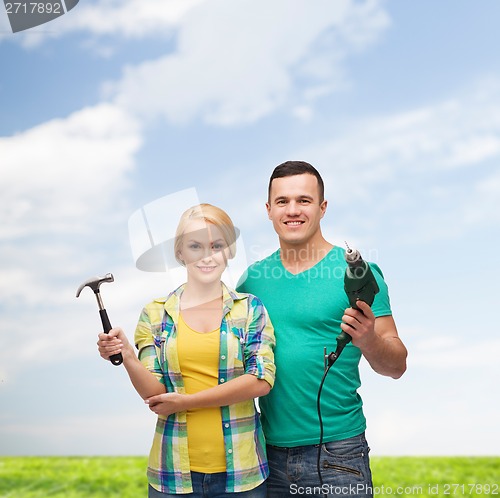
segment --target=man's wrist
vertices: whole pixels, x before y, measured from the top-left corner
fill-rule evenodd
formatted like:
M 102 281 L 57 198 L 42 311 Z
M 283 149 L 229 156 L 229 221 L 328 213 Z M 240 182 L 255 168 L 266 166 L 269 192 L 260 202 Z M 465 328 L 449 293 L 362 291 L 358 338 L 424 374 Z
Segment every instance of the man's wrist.
M 381 344 L 381 337 L 374 331 L 373 333 L 363 337 L 362 343 L 359 347 L 361 351 L 364 355 L 369 355 L 375 353 L 379 348 Z

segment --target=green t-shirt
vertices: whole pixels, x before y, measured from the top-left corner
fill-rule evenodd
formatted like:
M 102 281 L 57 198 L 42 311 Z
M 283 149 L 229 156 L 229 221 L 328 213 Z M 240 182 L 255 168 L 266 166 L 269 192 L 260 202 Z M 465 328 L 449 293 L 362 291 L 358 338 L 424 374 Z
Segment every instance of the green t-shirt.
M 336 337 L 341 332 L 340 325 L 344 310 L 350 306 L 344 290 L 343 282 L 346 266 L 343 248 L 333 247 L 325 257 L 312 268 L 296 275 L 287 271 L 281 262 L 279 250 L 268 257 L 251 265 L 242 277 L 237 290 L 256 295 L 263 301 L 275 329 L 276 343 L 275 353 L 276 373 L 275 385 L 268 395 L 259 399 L 262 414 L 262 423 L 267 442 L 272 445 L 286 447 L 318 444 L 320 431 L 317 410 L 317 394 L 324 371 L 324 347 L 328 354 L 336 349 Z M 362 433 L 366 427 L 361 398 L 357 391 L 360 386 L 359 365 L 361 354 L 359 349 L 350 342 L 331 369 L 326 379 L 321 396 L 321 413 L 323 420 L 325 442 L 345 439 Z M 387 286 L 377 265 L 370 263 L 380 289 L 372 306 L 375 316 L 391 315 Z

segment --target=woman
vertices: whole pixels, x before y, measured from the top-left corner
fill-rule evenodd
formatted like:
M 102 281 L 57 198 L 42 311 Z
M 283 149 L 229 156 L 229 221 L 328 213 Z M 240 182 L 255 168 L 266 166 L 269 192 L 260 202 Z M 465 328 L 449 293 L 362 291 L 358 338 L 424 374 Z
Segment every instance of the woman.
M 174 244 L 175 257 L 187 269 L 187 282 L 171 293 L 168 297 L 155 300 L 143 309 L 135 334 L 135 345 L 139 351 L 138 358 L 122 330 L 114 327 L 108 335 L 100 333 L 98 343 L 100 355 L 106 359 L 120 352 L 132 384 L 158 418 L 148 466 L 149 498 L 191 493 L 190 496 L 264 498 L 266 493 L 265 483 L 268 473 L 264 439 L 258 414 L 253 399 L 268 394 L 274 382 L 274 333 L 266 311 L 258 298 L 229 289 L 220 279 L 229 259 L 235 256 L 236 232 L 230 217 L 222 210 L 209 204 L 202 204 L 185 211 L 180 220 Z

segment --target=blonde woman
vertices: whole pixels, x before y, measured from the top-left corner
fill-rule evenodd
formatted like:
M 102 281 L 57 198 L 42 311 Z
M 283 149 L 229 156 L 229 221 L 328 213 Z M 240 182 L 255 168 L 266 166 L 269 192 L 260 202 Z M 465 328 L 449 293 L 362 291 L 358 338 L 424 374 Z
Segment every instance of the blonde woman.
M 186 268 L 187 282 L 165 297 L 155 300 L 143 309 L 135 333 L 135 345 L 138 350 L 138 357 L 121 328 L 113 328 L 108 335 L 100 333 L 98 344 L 100 355 L 106 359 L 120 352 L 123 356 L 123 364 L 135 389 L 158 417 L 148 465 L 149 498 L 163 498 L 171 495 L 186 494 L 191 497 L 222 498 L 228 496 L 246 498 L 265 498 L 268 472 L 264 438 L 258 413 L 255 408 L 254 398 L 266 395 L 273 386 L 275 373 L 274 356 L 274 332 L 265 309 L 257 297 L 229 289 L 221 280 L 221 276 L 236 248 L 236 231 L 230 218 L 223 210 L 208 204 L 201 204 L 186 211 L 180 219 L 174 246 L 176 259 Z

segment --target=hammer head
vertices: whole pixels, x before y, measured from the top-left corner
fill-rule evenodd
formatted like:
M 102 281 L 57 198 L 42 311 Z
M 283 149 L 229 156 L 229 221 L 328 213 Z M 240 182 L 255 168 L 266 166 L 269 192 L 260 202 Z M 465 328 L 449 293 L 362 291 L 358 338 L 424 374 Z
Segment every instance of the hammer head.
M 107 273 L 107 274 L 101 277 L 93 277 L 87 280 L 81 284 L 76 293 L 76 297 L 80 297 L 79 296 L 84 287 L 88 286 L 97 294 L 99 290 L 101 283 L 106 282 L 113 282 L 114 278 L 111 273 Z

